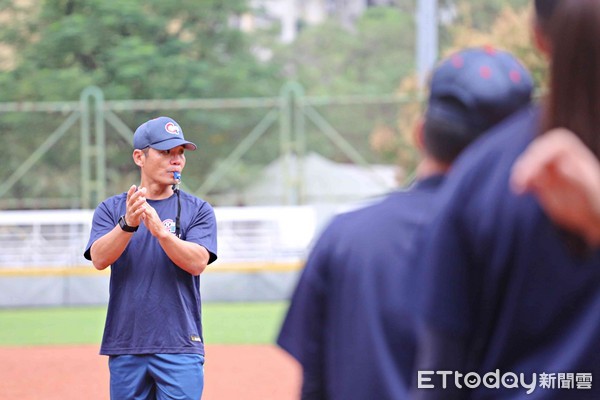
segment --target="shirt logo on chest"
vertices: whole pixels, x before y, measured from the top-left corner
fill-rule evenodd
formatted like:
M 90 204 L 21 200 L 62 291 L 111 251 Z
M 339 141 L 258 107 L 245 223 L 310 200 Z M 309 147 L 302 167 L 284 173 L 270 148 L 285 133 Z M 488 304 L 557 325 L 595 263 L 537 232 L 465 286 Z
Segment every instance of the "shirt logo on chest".
M 176 230 L 175 222 L 171 219 L 167 219 L 161 222 L 163 223 L 163 224 L 167 230 L 168 231 L 174 234 Z

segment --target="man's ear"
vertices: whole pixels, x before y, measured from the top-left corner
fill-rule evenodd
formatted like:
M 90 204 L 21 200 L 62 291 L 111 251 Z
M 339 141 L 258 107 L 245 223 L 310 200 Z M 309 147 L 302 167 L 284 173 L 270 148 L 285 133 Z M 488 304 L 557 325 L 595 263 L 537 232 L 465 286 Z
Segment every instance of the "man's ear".
M 417 120 L 413 129 L 413 140 L 415 145 L 420 152 L 423 152 L 425 148 L 424 127 L 425 121 L 423 115 Z
M 145 156 L 143 151 L 139 149 L 135 149 L 133 152 L 132 157 L 136 165 L 137 165 L 140 167 L 142 167 L 144 163 L 144 158 Z

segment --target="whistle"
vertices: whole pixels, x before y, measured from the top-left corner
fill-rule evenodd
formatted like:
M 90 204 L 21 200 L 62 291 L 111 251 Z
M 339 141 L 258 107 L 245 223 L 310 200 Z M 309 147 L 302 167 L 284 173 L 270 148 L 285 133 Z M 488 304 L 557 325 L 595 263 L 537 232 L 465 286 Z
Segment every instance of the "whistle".
M 179 193 L 179 185 L 181 181 L 181 173 L 176 171 L 173 172 L 173 177 L 175 181 L 176 182 L 172 185 L 172 189 L 178 193 Z

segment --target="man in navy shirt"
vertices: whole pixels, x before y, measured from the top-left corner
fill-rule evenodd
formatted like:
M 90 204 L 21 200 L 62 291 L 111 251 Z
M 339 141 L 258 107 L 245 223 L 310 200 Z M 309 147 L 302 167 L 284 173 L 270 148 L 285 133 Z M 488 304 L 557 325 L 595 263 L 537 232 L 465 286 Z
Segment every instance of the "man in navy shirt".
M 450 164 L 466 146 L 491 126 L 529 102 L 532 88 L 532 80 L 523 66 L 508 53 L 489 48 L 473 48 L 459 52 L 444 60 L 435 70 L 430 83 L 430 93 L 424 123 L 419 126 L 417 140 L 425 155 L 418 168 L 416 182 L 409 190 L 392 193 L 377 204 L 335 217 L 322 234 L 312 250 L 295 291 L 277 343 L 299 361 L 303 368 L 302 399 L 407 399 L 414 359 L 415 339 L 404 304 L 412 300 L 398 289 L 398 279 L 408 266 L 408 255 L 414 244 L 415 232 L 429 221 L 435 209 L 436 193 Z
M 541 107 L 524 110 L 495 128 L 481 141 L 469 149 L 450 174 L 440 196 L 442 207 L 437 217 L 423 232 L 416 265 L 402 281 L 415 298 L 419 320 L 418 351 L 412 398 L 421 399 L 596 399 L 600 398 L 600 384 L 596 381 L 600 375 L 600 251 L 588 245 L 579 232 L 559 227 L 551 221 L 535 197 L 515 194 L 511 189 L 510 178 L 514 163 L 538 134 L 560 127 L 573 130 L 597 160 L 600 153 L 597 122 L 600 106 L 600 49 L 597 45 L 600 32 L 600 2 L 583 0 L 535 0 L 537 44 L 551 56 L 549 92 Z
M 204 346 L 201 320 L 200 273 L 217 258 L 216 223 L 213 209 L 209 203 L 179 190 L 178 185 L 185 162 L 185 150 L 196 150 L 196 145 L 185 140 L 180 126 L 172 118 L 160 117 L 143 123 L 135 132 L 133 158 L 141 173 L 141 182 L 138 188 L 134 184 L 127 192 L 108 198 L 95 209 L 90 238 L 84 254 L 99 271 L 111 266 L 109 303 L 100 353 L 109 357 L 111 399 L 181 399 L 198 400 L 202 394 L 204 378 Z

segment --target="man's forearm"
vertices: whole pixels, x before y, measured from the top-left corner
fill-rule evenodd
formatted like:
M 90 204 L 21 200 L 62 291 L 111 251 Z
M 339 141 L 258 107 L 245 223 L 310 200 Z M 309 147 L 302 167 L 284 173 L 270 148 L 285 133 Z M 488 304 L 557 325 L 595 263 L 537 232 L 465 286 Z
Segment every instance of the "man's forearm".
M 187 242 L 178 238 L 174 235 L 170 233 L 162 236 L 158 239 L 161 246 L 167 255 L 178 267 L 195 276 L 198 275 L 204 271 L 209 261 L 209 252 L 204 247 L 192 242 Z
M 117 225 L 111 231 L 94 242 L 90 249 L 90 253 L 93 265 L 96 269 L 101 270 L 105 269 L 119 258 L 127 246 L 128 243 L 134 233 L 125 232 Z

